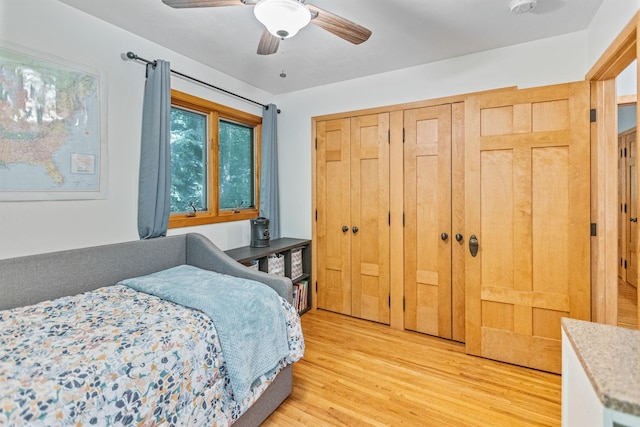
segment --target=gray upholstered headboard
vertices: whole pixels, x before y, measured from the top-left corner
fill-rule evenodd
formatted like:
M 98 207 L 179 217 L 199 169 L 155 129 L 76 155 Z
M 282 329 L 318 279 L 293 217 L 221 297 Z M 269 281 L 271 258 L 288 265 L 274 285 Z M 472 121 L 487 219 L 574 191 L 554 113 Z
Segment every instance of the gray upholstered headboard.
M 123 279 L 152 273 L 161 270 L 183 264 L 188 264 L 210 270 L 264 282 L 273 288 L 283 297 L 291 301 L 292 284 L 289 279 L 272 276 L 246 268 L 229 257 L 204 236 L 196 233 L 148 240 L 127 242 L 0 260 L 0 310 L 37 303 L 41 301 L 79 293 L 115 284 Z

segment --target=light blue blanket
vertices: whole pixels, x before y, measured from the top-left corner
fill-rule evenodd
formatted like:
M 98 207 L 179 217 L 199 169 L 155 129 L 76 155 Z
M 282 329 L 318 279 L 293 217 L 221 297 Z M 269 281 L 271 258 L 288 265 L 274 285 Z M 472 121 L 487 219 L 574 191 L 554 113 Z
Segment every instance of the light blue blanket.
M 245 398 L 252 384 L 262 375 L 272 371 L 289 352 L 285 317 L 281 307 L 280 298 L 276 292 L 265 284 L 201 269 L 187 265 L 182 265 L 145 276 L 124 280 L 119 283 L 138 291 L 154 295 L 181 305 L 202 311 L 213 320 L 221 345 L 235 399 L 240 402 Z

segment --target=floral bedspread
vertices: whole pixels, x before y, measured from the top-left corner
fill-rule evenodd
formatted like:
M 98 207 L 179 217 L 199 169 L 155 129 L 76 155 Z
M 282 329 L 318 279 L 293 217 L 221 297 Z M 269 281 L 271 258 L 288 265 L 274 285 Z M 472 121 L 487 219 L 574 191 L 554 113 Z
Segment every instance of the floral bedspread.
M 250 394 L 241 402 L 235 401 L 215 328 L 211 320 L 202 313 L 117 284 L 82 294 L 0 312 L 0 425 L 18 426 L 107 425 L 227 426 L 241 416 L 260 396 L 283 367 L 300 359 L 305 349 L 298 314 L 285 300 L 280 301 L 287 320 L 287 331 L 290 353 L 273 373 L 264 376 L 254 385 Z

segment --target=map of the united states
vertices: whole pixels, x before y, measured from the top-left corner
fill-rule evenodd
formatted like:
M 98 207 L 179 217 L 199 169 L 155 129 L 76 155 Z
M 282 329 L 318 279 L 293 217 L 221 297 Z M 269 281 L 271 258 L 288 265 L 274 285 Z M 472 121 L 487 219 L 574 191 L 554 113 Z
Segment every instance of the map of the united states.
M 100 180 L 99 161 L 101 153 L 100 124 L 99 79 L 95 75 L 8 49 L 0 48 L 0 198 L 4 192 L 11 194 L 41 192 L 84 192 L 99 191 Z

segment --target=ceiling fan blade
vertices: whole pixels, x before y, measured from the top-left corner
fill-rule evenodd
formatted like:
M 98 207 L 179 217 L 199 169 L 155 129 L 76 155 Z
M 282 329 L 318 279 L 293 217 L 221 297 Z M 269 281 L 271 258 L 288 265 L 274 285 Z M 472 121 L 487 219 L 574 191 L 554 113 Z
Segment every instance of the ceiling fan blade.
M 280 39 L 272 34 L 265 28 L 262 35 L 258 46 L 257 53 L 261 55 L 268 55 L 276 53 L 278 49 Z
M 162 0 L 165 4 L 171 7 L 176 8 L 185 8 L 208 7 L 234 6 L 253 5 L 258 1 L 244 0 L 177 0 Z
M 353 22 L 319 8 L 310 4 L 306 4 L 307 8 L 312 11 L 312 14 L 318 14 L 310 22 L 354 44 L 359 44 L 367 40 L 371 35 L 371 31 Z

